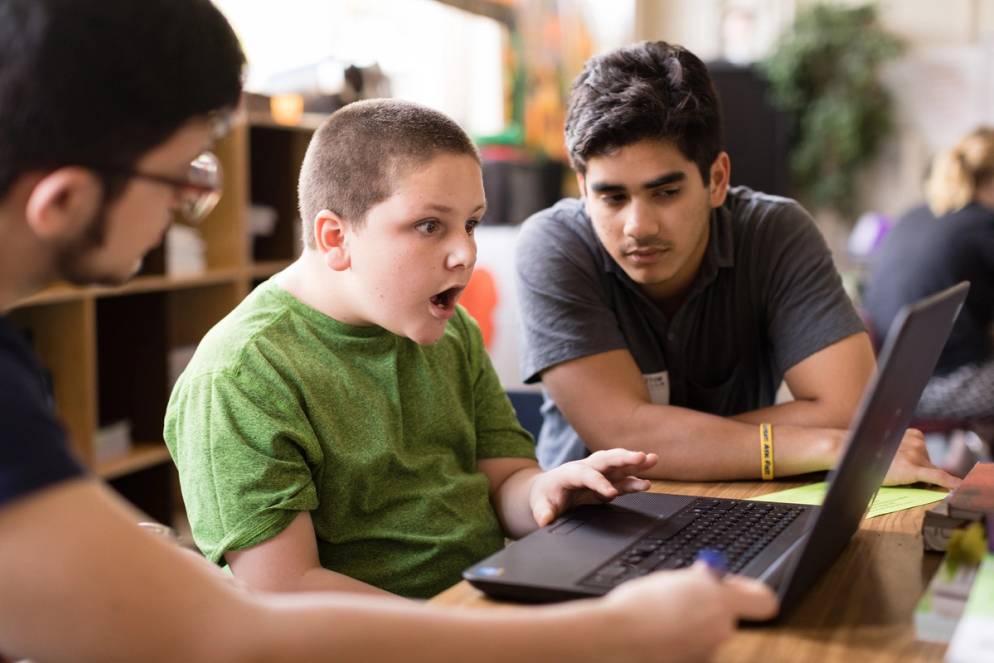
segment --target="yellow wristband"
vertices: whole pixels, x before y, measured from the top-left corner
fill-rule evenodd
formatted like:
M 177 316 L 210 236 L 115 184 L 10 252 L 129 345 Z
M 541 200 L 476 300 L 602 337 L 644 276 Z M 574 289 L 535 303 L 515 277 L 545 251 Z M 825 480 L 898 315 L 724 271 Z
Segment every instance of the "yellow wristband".
M 760 423 L 761 468 L 762 480 L 770 480 L 774 479 L 774 457 L 772 424 L 768 423 Z

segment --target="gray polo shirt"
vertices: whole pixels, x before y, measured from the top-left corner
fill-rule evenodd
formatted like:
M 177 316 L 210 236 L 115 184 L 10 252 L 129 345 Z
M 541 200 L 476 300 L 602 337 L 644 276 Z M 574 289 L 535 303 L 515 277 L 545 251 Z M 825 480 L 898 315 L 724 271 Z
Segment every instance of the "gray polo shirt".
M 738 187 L 731 189 L 724 205 L 712 212 L 709 243 L 699 271 L 681 307 L 670 320 L 625 273 L 601 245 L 579 199 L 565 199 L 525 221 L 515 251 L 524 345 L 521 362 L 525 382 L 539 382 L 543 371 L 562 362 L 618 349 L 629 349 L 645 380 L 653 402 L 672 404 L 726 417 L 770 405 L 787 370 L 812 354 L 865 328 L 844 290 L 825 241 L 807 213 L 795 201 Z M 590 453 L 548 396 L 543 405 L 544 420 L 537 451 L 541 465 L 547 469 Z

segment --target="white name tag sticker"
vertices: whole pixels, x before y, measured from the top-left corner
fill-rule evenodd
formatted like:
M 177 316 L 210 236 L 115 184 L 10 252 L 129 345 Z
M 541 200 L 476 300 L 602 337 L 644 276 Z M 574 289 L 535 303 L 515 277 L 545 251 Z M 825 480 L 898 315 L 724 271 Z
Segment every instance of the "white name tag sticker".
M 655 373 L 642 375 L 650 396 L 650 401 L 654 404 L 666 405 L 669 404 L 670 392 L 668 371 L 663 371 Z

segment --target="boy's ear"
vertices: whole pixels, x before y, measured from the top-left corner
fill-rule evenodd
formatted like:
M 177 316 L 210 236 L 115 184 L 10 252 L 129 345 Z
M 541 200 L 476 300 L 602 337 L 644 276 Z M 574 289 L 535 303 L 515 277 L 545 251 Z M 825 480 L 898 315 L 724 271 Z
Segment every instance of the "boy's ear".
M 728 153 L 723 151 L 716 158 L 712 164 L 710 170 L 709 195 L 711 208 L 719 207 L 724 204 L 729 186 L 730 178 L 730 159 Z
M 348 234 L 349 228 L 344 219 L 334 212 L 324 209 L 317 213 L 314 220 L 314 230 L 315 246 L 325 262 L 332 270 L 343 271 L 351 267 L 351 260 L 348 248 Z
M 25 220 L 28 226 L 40 240 L 56 240 L 77 236 L 90 222 L 98 212 L 103 196 L 102 184 L 92 171 L 75 166 L 61 168 L 44 175 L 30 186 L 24 205 Z

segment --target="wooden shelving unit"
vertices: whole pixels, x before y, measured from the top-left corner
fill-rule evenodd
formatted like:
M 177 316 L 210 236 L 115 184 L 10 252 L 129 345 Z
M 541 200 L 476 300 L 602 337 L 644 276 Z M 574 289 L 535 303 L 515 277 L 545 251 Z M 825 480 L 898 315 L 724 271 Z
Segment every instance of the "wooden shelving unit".
M 175 471 L 162 439 L 162 423 L 171 385 L 169 381 L 170 353 L 194 345 L 256 285 L 289 265 L 299 252 L 299 240 L 296 183 L 307 142 L 321 118 L 307 117 L 302 126 L 286 127 L 256 115 L 239 124 L 214 147 L 224 169 L 224 197 L 199 230 L 207 248 L 205 272 L 181 276 L 167 274 L 163 247 L 148 255 L 141 273 L 122 287 L 76 287 L 59 283 L 21 302 L 8 315 L 14 325 L 23 330 L 50 374 L 57 408 L 78 454 L 90 468 L 150 516 L 168 522 L 177 503 Z M 130 423 L 132 444 L 129 451 L 98 462 L 95 447 L 96 430 L 121 420 Z M 250 236 L 249 209 L 255 203 L 275 209 L 277 219 L 270 235 Z
M 128 453 L 109 460 L 97 463 L 95 469 L 96 474 L 102 478 L 109 481 L 138 471 L 146 469 L 171 460 L 167 448 L 161 443 L 136 443 Z

